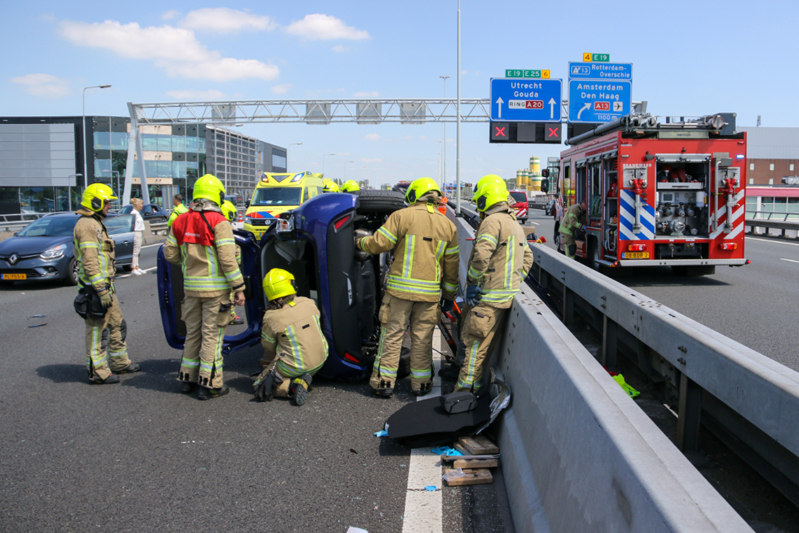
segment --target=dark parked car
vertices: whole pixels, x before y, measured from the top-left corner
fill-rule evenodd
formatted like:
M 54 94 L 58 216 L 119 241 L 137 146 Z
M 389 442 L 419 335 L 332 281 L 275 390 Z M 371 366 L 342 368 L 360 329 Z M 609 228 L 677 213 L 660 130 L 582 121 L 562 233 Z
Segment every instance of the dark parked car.
M 158 223 L 163 222 L 167 222 L 169 217 L 170 213 L 160 206 L 153 204 L 144 204 L 141 213 L 143 220 Z M 133 205 L 126 205 L 119 210 L 117 214 L 131 214 L 133 210 Z
M 0 284 L 9 285 L 15 281 L 38 280 L 63 280 L 66 284 L 73 285 L 77 284 L 79 267 L 73 253 L 73 229 L 80 215 L 72 213 L 46 215 L 33 222 L 14 236 L 0 242 Z M 120 215 L 107 218 L 105 224 L 109 233 L 115 243 L 116 264 L 129 270 L 132 258 L 134 219 L 132 215 Z
M 283 213 L 257 243 L 252 233 L 235 230 L 235 239 L 242 249 L 241 269 L 245 279 L 247 330 L 237 335 L 225 337 L 223 350 L 228 353 L 259 343 L 261 322 L 266 305 L 262 287 L 263 275 L 273 268 L 286 269 L 294 275 L 299 295 L 314 299 L 320 307 L 322 327 L 329 344 L 329 356 L 321 371 L 322 375 L 342 379 L 361 379 L 370 373 L 379 342 L 380 327 L 376 316 L 382 299 L 382 281 L 388 270 L 388 255 L 371 256 L 354 249 L 353 235 L 356 229 L 371 233 L 379 229 L 389 214 L 405 206 L 403 194 L 395 191 L 363 190 L 359 194 L 331 193 L 316 196 L 292 211 Z M 180 320 L 183 291 L 181 268 L 167 262 L 160 250 L 158 262 L 158 282 L 162 319 L 167 341 L 174 348 L 182 350 L 186 325 Z
M 555 199 L 551 199 L 546 203 L 544 208 L 545 214 L 545 215 L 549 216 L 554 214 L 555 204 L 556 200 Z

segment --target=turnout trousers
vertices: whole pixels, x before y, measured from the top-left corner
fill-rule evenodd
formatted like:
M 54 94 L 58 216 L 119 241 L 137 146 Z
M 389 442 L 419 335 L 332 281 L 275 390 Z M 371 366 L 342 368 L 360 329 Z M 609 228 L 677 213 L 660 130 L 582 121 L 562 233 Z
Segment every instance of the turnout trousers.
M 222 346 L 227 326 L 230 320 L 229 306 L 231 305 L 228 293 L 224 295 L 204 298 L 188 296 L 184 298 L 182 306 L 182 318 L 187 328 L 181 365 L 178 378 L 179 381 L 195 382 L 206 388 L 220 388 L 223 384 L 223 367 Z
M 85 325 L 88 375 L 91 380 L 105 380 L 115 371 L 121 371 L 131 364 L 121 330 L 123 315 L 117 297 L 113 294 L 113 305 L 107 309 L 104 319 L 92 318 L 85 319 Z M 108 352 L 104 349 L 102 341 L 103 332 L 107 327 L 109 331 Z
M 412 389 L 416 391 L 430 389 L 433 380 L 432 369 L 432 337 L 440 312 L 439 303 L 407 300 L 386 294 L 383 299 L 379 314 L 381 325 L 380 342 L 369 385 L 376 390 L 394 387 L 397 375 L 403 338 L 410 322 L 411 336 L 411 353 L 410 360 Z
M 465 356 L 456 386 L 455 391 L 469 391 L 478 392 L 494 345 L 496 344 L 497 334 L 502 329 L 509 309 L 500 309 L 481 304 L 473 308 L 469 309 L 462 324 L 461 339 L 465 346 Z
M 561 243 L 563 247 L 565 255 L 569 258 L 574 259 L 576 251 L 576 241 L 574 236 L 561 233 L 560 234 Z

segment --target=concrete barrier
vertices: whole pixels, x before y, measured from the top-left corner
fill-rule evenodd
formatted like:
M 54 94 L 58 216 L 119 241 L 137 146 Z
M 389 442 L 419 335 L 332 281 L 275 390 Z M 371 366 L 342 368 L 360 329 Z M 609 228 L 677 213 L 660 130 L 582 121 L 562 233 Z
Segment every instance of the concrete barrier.
M 498 429 L 503 471 L 516 530 L 542 532 L 586 532 L 591 531 L 636 532 L 727 532 L 752 531 L 747 525 L 609 375 L 530 288 L 523 286 L 521 293 L 515 298 L 505 333 L 493 359 L 494 366 L 511 388 L 513 396 L 511 405 L 501 417 Z M 454 219 L 458 228 L 461 263 L 461 289 L 465 292 L 465 264 L 471 252 L 473 229 L 461 219 Z

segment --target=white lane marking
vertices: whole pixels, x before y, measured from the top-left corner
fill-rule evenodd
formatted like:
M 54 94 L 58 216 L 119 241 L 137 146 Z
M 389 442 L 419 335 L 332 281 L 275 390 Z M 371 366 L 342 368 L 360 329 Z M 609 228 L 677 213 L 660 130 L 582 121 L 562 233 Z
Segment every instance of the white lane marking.
M 124 274 L 126 275 L 115 276 L 115 279 L 120 279 L 127 278 L 133 276 L 133 274 Z M 157 266 L 146 269 L 141 269 L 144 273 L 157 269 Z
M 745 238 L 748 240 L 750 239 L 756 241 L 770 243 L 782 244 L 784 245 L 799 246 L 799 243 L 784 242 L 776 240 L 759 238 L 748 236 Z
M 412 448 L 410 460 L 402 533 L 443 533 L 443 511 L 442 474 L 439 456 L 432 454 L 430 447 Z M 441 395 L 441 381 L 438 374 L 441 364 L 441 355 L 435 350 L 433 354 L 434 374 L 432 389 L 430 393 L 417 399 L 417 401 L 436 397 Z M 437 327 L 434 332 L 433 343 L 435 349 L 441 351 L 441 334 Z M 437 490 L 431 492 L 426 490 L 425 486 L 435 486 Z
M 785 258 L 780 258 L 781 260 L 795 263 L 799 263 L 799 261 Z

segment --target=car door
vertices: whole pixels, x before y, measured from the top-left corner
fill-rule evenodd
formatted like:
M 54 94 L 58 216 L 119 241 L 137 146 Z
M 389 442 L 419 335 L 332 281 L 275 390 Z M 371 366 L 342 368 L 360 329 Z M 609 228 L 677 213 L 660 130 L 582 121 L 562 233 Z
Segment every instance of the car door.
M 245 310 L 247 329 L 237 335 L 225 335 L 222 351 L 226 354 L 260 343 L 261 321 L 265 310 L 260 263 L 260 248 L 251 233 L 234 229 L 234 237 L 241 250 L 241 262 L 240 267 L 245 283 Z M 184 297 L 182 268 L 167 261 L 163 254 L 163 246 L 159 249 L 157 263 L 158 293 L 162 324 L 167 342 L 172 348 L 183 349 L 186 332 L 186 326 L 181 317 L 181 308 Z
M 114 240 L 115 246 L 115 260 L 117 265 L 130 265 L 132 262 L 133 242 L 134 236 L 133 228 L 135 224 L 133 215 L 117 215 L 106 220 L 106 226 L 109 232 L 109 236 Z

